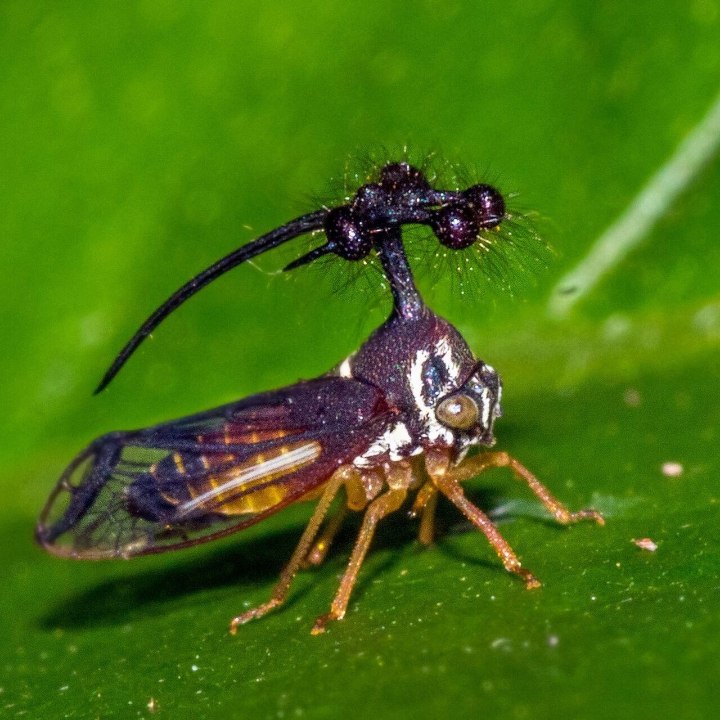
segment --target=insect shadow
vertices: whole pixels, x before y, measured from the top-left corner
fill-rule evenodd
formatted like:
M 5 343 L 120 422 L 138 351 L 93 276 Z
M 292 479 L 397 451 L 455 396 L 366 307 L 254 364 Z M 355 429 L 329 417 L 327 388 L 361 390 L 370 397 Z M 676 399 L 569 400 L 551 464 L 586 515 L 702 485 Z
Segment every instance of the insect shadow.
M 265 586 L 275 578 L 297 542 L 298 529 L 304 521 L 297 522 L 260 537 L 247 539 L 243 543 L 208 552 L 198 551 L 198 557 L 177 562 L 170 568 L 153 568 L 126 576 L 107 579 L 90 588 L 66 598 L 39 619 L 39 626 L 44 630 L 92 628 L 123 625 L 149 615 L 166 614 L 168 605 L 179 602 L 193 605 L 192 596 L 231 587 L 233 596 L 241 596 L 254 587 Z M 356 585 L 356 596 L 361 597 L 377 577 L 381 576 L 412 554 L 427 551 L 416 539 L 417 523 L 408 523 L 404 512 L 389 517 L 376 536 L 375 555 L 383 557 Z M 434 550 L 448 557 L 456 558 L 475 566 L 501 571 L 490 552 L 484 559 L 481 552 L 465 553 L 452 544 L 443 542 L 443 538 L 472 531 L 472 524 L 459 520 L 450 503 L 439 503 L 435 520 L 439 542 L 434 544 Z M 341 571 L 347 554 L 354 541 L 361 517 L 350 517 L 339 533 L 323 566 L 306 571 L 328 577 Z M 499 488 L 474 488 L 470 494 L 475 502 L 484 507 L 496 507 L 504 495 Z M 314 588 L 311 582 L 296 589 L 288 599 L 287 606 L 292 607 Z
M 88 627 L 125 624 L 129 621 L 152 614 L 166 612 L 168 605 L 200 593 L 217 590 L 229 586 L 240 590 L 265 585 L 277 576 L 285 558 L 292 550 L 297 541 L 298 527 L 294 524 L 284 529 L 258 538 L 248 539 L 241 545 L 227 547 L 210 553 L 198 551 L 198 557 L 178 562 L 169 568 L 153 568 L 126 576 L 107 579 L 88 589 L 67 598 L 40 619 L 40 624 L 44 629 Z

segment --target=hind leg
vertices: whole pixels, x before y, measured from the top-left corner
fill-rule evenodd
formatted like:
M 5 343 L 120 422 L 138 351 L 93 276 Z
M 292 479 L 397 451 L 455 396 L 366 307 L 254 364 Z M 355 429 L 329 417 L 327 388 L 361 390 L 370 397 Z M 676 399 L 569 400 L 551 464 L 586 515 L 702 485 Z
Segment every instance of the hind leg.
M 235 634 L 239 625 L 245 624 L 251 620 L 261 617 L 284 602 L 293 579 L 306 557 L 335 496 L 343 485 L 360 482 L 360 472 L 348 465 L 340 468 L 331 476 L 309 521 L 289 561 L 283 570 L 269 600 L 264 603 L 241 614 L 232 619 L 229 630 L 231 634 Z

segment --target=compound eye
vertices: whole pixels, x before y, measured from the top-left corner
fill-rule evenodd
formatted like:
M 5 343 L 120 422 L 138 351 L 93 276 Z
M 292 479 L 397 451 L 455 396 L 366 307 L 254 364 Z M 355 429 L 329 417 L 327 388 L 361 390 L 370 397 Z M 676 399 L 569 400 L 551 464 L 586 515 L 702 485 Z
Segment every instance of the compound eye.
M 349 207 L 341 206 L 330 211 L 324 220 L 324 229 L 328 243 L 334 253 L 347 260 L 356 261 L 366 257 L 372 248 L 372 241 L 366 234 Z
M 441 401 L 438 405 L 435 411 L 436 416 L 439 421 L 451 429 L 464 430 L 469 430 L 478 425 L 479 417 L 479 408 L 475 401 L 467 395 L 463 394 L 456 394 Z
M 480 184 L 469 188 L 462 193 L 468 205 L 473 211 L 476 223 L 480 229 L 492 229 L 500 225 L 505 216 L 505 202 L 503 197 L 499 191 L 490 185 Z
M 470 246 L 477 240 L 480 230 L 476 221 L 474 213 L 470 207 L 458 205 L 447 205 L 436 210 L 431 220 L 431 227 L 441 244 L 449 248 L 456 250 L 464 249 Z

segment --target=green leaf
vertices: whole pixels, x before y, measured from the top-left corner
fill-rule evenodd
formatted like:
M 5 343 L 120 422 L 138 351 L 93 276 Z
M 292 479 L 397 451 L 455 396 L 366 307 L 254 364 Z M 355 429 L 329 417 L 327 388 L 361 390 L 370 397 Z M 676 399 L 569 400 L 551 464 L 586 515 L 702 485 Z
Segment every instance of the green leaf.
M 715 1 L 617 4 L 399 3 L 173 3 L 152 1 L 115 4 L 5 2 L 0 10 L 3 191 L 0 195 L 2 291 L 0 541 L 4 581 L 0 601 L 0 714 L 4 717 L 122 718 L 459 717 L 706 718 L 715 715 L 719 592 L 718 453 L 720 165 L 711 146 L 674 197 L 661 203 L 656 221 L 561 320 L 547 312 L 554 285 L 578 265 L 713 108 L 718 92 L 720 5 Z M 500 470 L 468 483 L 468 494 L 496 518 L 500 530 L 544 585 L 530 592 L 503 570 L 487 543 L 449 508 L 441 505 L 439 541 L 426 550 L 415 541 L 416 525 L 400 512 L 381 526 L 344 620 L 316 638 L 308 633 L 316 615 L 326 612 L 358 526 L 353 520 L 322 567 L 298 575 L 286 606 L 228 636 L 228 619 L 267 598 L 312 509 L 300 505 L 223 542 L 134 562 L 70 563 L 46 556 L 31 541 L 35 518 L 64 465 L 92 438 L 112 429 L 142 426 L 320 374 L 352 350 L 382 319 L 388 303 L 372 279 L 334 293 L 344 278 L 309 269 L 292 277 L 277 276 L 278 257 L 235 271 L 167 320 L 101 397 L 89 396 L 114 354 L 151 310 L 193 274 L 248 239 L 318 205 L 312 197 L 335 201 L 349 151 L 405 144 L 462 159 L 547 219 L 538 225 L 558 259 L 519 300 L 467 287 L 460 296 L 418 269 L 423 295 L 463 331 L 480 356 L 500 370 L 506 385 L 505 415 L 497 427 L 500 445 L 526 464 L 572 509 L 593 505 L 605 513 L 608 524 L 558 528 L 525 488 Z

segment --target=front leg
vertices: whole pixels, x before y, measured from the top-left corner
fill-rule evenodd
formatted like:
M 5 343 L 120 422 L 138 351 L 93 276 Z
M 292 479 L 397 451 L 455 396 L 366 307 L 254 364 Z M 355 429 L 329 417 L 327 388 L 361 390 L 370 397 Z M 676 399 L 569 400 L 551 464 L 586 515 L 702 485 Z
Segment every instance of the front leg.
M 511 547 L 485 513 L 467 499 L 462 488 L 451 472 L 431 476 L 433 483 L 477 528 L 483 532 L 501 560 L 506 570 L 519 576 L 525 583 L 526 589 L 533 589 L 541 586 L 540 581 L 529 571 L 522 567 L 519 559 Z
M 420 543 L 426 546 L 432 544 L 435 532 L 435 517 L 438 495 L 438 491 L 431 481 L 427 481 L 420 489 L 416 496 L 409 514 L 412 519 L 420 515 L 420 524 L 418 534 L 418 539 Z
M 433 484 L 479 529 L 484 533 L 501 560 L 505 568 L 523 579 L 528 589 L 539 587 L 541 583 L 530 572 L 523 568 L 515 553 L 486 514 L 467 499 L 460 483 L 476 476 L 489 469 L 497 467 L 509 467 L 519 479 L 523 479 L 553 515 L 558 522 L 567 524 L 589 519 L 603 526 L 604 520 L 601 514 L 591 509 L 571 512 L 543 486 L 532 473 L 506 452 L 486 452 L 466 459 L 455 467 L 450 463 L 450 454 L 446 451 L 434 450 L 426 454 L 426 468 Z
M 524 481 L 553 516 L 558 523 L 565 525 L 585 520 L 592 520 L 603 526 L 605 522 L 603 516 L 597 511 L 593 509 L 588 509 L 572 512 L 551 493 L 527 468 L 506 452 L 502 451 L 481 453 L 466 459 L 456 467 L 448 467 L 447 471 L 456 482 L 463 482 L 477 476 L 488 469 L 497 468 L 510 468 L 518 479 Z

